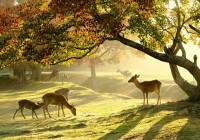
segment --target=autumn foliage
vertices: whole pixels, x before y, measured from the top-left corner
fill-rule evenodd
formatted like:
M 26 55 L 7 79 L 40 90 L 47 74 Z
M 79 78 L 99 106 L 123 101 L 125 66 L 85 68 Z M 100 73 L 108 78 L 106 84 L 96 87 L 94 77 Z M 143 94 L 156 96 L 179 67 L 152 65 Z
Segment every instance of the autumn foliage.
M 133 33 L 139 33 L 140 42 L 146 45 L 149 42 L 153 42 L 154 46 L 159 45 L 156 41 L 160 41 L 163 37 L 162 32 L 159 32 L 156 25 L 152 25 L 150 18 L 152 17 L 151 14 L 155 12 L 154 7 L 154 0 L 111 0 L 107 1 L 103 0 L 72 0 L 68 1 L 64 0 L 31 0 L 19 5 L 8 7 L 4 7 L 0 8 L 0 49 L 1 67 L 20 61 L 28 61 L 32 60 L 47 65 L 61 63 L 69 64 L 75 59 L 80 59 L 91 54 L 96 52 L 97 47 L 107 39 L 115 38 L 120 34 L 126 34 L 127 30 L 131 31 Z M 162 10 L 164 7 L 159 6 Z M 160 18 L 159 14 L 156 18 Z M 158 21 L 162 25 L 163 22 Z M 151 30 L 145 30 L 149 28 Z

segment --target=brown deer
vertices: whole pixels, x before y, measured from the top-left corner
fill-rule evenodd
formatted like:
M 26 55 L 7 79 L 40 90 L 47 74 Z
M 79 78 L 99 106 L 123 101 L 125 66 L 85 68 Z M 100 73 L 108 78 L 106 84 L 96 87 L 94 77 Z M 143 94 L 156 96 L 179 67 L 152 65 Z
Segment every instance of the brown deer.
M 50 75 L 49 80 L 50 81 L 53 79 L 55 79 L 59 77 L 59 71 L 57 70 L 53 70 Z
M 36 114 L 35 110 L 39 109 L 45 104 L 43 103 L 37 103 L 37 104 L 29 100 L 23 99 L 25 100 L 22 100 L 18 101 L 19 108 L 17 109 L 16 110 L 14 114 L 13 119 L 15 119 L 15 116 L 18 111 L 21 110 L 21 113 L 24 118 L 25 119 L 26 119 L 23 113 L 23 110 L 24 108 L 32 110 L 32 119 L 34 119 L 33 112 L 35 114 L 36 118 L 38 118 Z
M 55 94 L 63 95 L 66 99 L 67 102 L 68 100 L 68 95 L 70 90 L 67 88 L 62 88 L 57 90 L 56 89 Z
M 147 106 L 148 104 L 148 93 L 150 92 L 154 92 L 156 93 L 158 97 L 157 102 L 157 106 L 159 102 L 159 100 L 161 105 L 160 92 L 161 85 L 162 83 L 160 81 L 156 80 L 148 81 L 144 81 L 140 83 L 137 79 L 140 75 L 136 75 L 134 76 L 127 82 L 131 83 L 131 82 L 135 84 L 136 87 L 140 89 L 143 93 L 143 97 L 144 99 L 143 104 L 145 104 L 145 95 L 147 100 Z
M 44 102 L 43 113 L 44 111 L 44 117 L 46 118 L 45 110 L 46 110 L 50 118 L 51 118 L 50 113 L 49 115 L 48 107 L 50 104 L 54 105 L 58 105 L 58 116 L 59 118 L 59 113 L 60 107 L 61 107 L 63 114 L 64 118 L 65 116 L 65 112 L 64 114 L 63 106 L 66 106 L 71 112 L 75 117 L 76 115 L 76 108 L 72 105 L 69 104 L 66 99 L 63 95 L 59 95 L 54 93 L 46 93 L 42 98 Z

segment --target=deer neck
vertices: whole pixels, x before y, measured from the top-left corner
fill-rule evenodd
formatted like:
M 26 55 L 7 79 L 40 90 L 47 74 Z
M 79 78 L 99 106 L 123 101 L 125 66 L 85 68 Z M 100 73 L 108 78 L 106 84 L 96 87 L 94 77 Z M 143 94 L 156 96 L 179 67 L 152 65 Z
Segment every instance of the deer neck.
M 66 100 L 65 105 L 68 109 L 69 109 L 73 108 Z
M 142 87 L 139 81 L 136 79 L 134 82 L 135 86 L 140 89 L 142 88 Z
M 40 109 L 43 105 L 38 105 L 34 108 L 36 109 Z

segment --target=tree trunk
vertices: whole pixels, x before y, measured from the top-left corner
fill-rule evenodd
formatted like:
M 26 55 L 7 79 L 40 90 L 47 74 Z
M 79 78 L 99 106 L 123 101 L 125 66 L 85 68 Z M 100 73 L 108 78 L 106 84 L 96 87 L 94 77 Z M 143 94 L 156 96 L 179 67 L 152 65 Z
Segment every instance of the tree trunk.
M 90 60 L 90 64 L 91 76 L 92 78 L 96 78 L 96 68 L 95 70 L 96 66 L 95 62 L 92 58 L 92 60 Z
M 182 56 L 177 56 L 169 53 L 167 54 L 157 52 L 146 47 L 142 45 L 131 40 L 125 38 L 119 35 L 115 38 L 115 39 L 126 45 L 141 51 L 147 54 L 152 57 L 161 61 L 169 63 L 174 80 L 183 91 L 189 96 L 189 100 L 191 101 L 195 101 L 200 100 L 200 70 L 196 64 L 188 59 Z M 197 83 L 197 85 L 192 85 L 185 80 L 181 76 L 177 67 L 178 66 L 179 66 L 185 69 L 193 76 Z
M 171 70 L 172 76 L 176 84 L 189 96 L 189 100 L 191 101 L 195 101 L 200 100 L 200 93 L 199 86 L 193 85 L 189 83 L 185 80 L 184 79 L 181 75 L 179 71 L 177 66 L 172 64 L 170 64 L 170 68 Z
M 95 59 L 91 59 L 90 62 L 91 78 L 91 81 L 92 89 L 97 90 L 98 89 L 97 86 L 96 75 L 96 71 L 95 67 L 96 69 L 96 64 Z
M 20 85 L 24 84 L 26 80 L 25 75 L 26 69 L 23 67 L 17 67 L 13 68 L 13 76 L 14 74 L 17 78 L 17 84 Z
M 31 76 L 31 80 L 33 80 L 40 81 L 41 79 L 41 68 L 39 64 L 30 64 L 30 68 L 32 72 Z

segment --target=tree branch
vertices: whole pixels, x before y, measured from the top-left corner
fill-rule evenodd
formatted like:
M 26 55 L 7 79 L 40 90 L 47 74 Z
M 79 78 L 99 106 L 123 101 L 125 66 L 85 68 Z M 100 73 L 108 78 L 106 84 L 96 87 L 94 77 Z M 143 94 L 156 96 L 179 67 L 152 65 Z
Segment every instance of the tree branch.
M 93 49 L 88 49 L 90 50 L 86 51 L 83 55 L 79 56 L 73 56 L 66 59 L 61 60 L 54 63 L 49 64 L 51 65 L 55 65 L 63 62 L 66 62 L 72 59 L 81 59 L 88 55 L 92 50 Z
M 200 30 L 199 30 L 193 26 L 189 24 L 189 27 L 193 30 L 199 34 L 200 34 Z
M 92 52 L 92 51 L 95 47 L 100 45 L 101 43 L 102 45 L 105 40 L 103 40 L 101 41 L 97 43 L 96 43 L 90 47 L 84 48 L 74 47 L 75 49 L 82 50 L 88 50 L 86 52 L 79 56 L 73 56 L 69 57 L 66 59 L 60 60 L 54 63 L 49 64 L 52 65 L 54 65 L 64 62 L 68 61 L 72 59 L 81 59 L 88 55 L 88 54 Z
M 182 67 L 186 69 L 193 75 L 195 75 L 195 79 L 198 81 L 199 81 L 198 83 L 200 86 L 200 81 L 197 79 L 200 79 L 200 75 L 197 74 L 200 73 L 200 70 L 197 65 L 196 65 L 191 61 L 190 60 L 185 58 L 181 56 L 177 56 L 172 54 L 173 55 L 168 54 L 164 54 L 164 53 L 157 52 L 148 48 L 147 47 L 133 41 L 125 38 L 119 35 L 115 38 L 115 39 L 128 46 L 141 51 L 150 56 L 161 61 L 166 62 L 170 64 L 173 64 Z
M 138 43 L 131 40 L 125 38 L 119 35 L 115 38 L 115 39 L 126 45 L 138 50 L 139 50 L 152 57 L 161 61 L 171 63 L 169 64 L 174 64 L 185 68 L 188 69 L 193 68 L 191 67 L 194 66 L 193 62 L 191 62 L 191 61 L 187 59 L 183 59 L 183 57 L 179 56 L 171 55 L 158 52 L 152 50 Z M 190 68 L 186 64 L 186 63 L 190 65 Z

